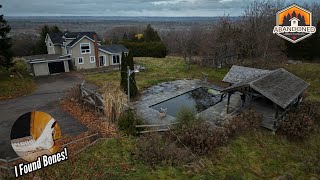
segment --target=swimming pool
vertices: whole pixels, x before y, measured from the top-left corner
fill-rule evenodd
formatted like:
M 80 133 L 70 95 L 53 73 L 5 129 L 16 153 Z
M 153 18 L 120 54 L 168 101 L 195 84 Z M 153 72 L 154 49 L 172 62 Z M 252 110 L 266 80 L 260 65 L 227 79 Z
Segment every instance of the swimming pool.
M 183 94 L 167 100 L 151 106 L 149 107 L 157 111 L 161 111 L 161 109 L 166 109 L 166 114 L 171 116 L 176 117 L 178 112 L 180 111 L 182 107 L 185 107 L 190 109 L 197 113 L 199 113 L 213 106 L 218 103 L 222 100 L 222 96 L 220 93 L 220 91 L 216 90 L 218 88 L 200 87 L 198 88 L 193 90 L 185 93 Z

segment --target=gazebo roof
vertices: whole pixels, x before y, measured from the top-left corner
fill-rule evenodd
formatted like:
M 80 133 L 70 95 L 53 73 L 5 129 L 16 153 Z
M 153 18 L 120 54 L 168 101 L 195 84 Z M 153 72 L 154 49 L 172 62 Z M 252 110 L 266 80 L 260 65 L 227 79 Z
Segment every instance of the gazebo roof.
M 250 87 L 264 96 L 269 99 L 276 104 L 285 109 L 310 85 L 300 78 L 285 70 L 281 68 L 274 71 L 270 71 L 270 72 L 258 77 L 247 78 L 242 81 L 231 86 L 223 90 L 225 92 L 232 91 L 237 89 L 241 87 Z
M 232 84 L 241 82 L 254 78 L 259 77 L 266 74 L 270 73 L 272 71 L 267 70 L 252 68 L 240 66 L 233 65 L 232 67 L 225 77 L 224 76 L 223 82 L 231 83 Z

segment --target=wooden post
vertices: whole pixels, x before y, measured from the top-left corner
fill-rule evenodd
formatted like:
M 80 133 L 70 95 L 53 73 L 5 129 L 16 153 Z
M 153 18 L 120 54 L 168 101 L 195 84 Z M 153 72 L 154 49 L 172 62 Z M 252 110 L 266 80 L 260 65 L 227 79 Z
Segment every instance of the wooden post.
M 227 114 L 229 114 L 229 107 L 231 94 L 232 93 L 228 92 L 228 96 L 227 109 Z
M 275 118 L 277 121 L 279 114 L 279 110 L 278 105 L 275 104 L 276 108 Z

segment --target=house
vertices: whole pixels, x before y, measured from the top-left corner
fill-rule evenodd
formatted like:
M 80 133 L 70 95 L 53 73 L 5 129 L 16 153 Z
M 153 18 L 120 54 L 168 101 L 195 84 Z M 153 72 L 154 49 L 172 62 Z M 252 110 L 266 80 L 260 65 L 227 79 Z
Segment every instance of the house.
M 101 41 L 95 32 L 72 32 L 66 31 L 62 33 L 51 33 L 47 34 L 45 41 L 47 48 L 48 54 L 23 57 L 28 62 L 30 71 L 36 76 L 40 76 L 63 72 L 68 72 L 71 70 L 92 69 L 104 67 L 114 66 L 118 66 L 121 62 L 122 57 L 122 53 L 127 53 L 130 51 L 122 45 L 118 44 L 105 45 L 101 45 Z
M 291 23 L 291 27 L 298 27 L 299 26 L 299 22 L 300 20 L 298 18 L 294 17 L 289 20 Z
M 230 83 L 231 85 L 223 90 L 223 92 L 228 94 L 228 100 L 227 111 L 228 113 L 230 97 L 236 92 L 241 92 L 241 105 L 240 109 L 253 107 L 259 114 L 260 112 L 263 116 L 263 121 L 260 125 L 275 132 L 283 119 L 291 108 L 297 106 L 301 102 L 303 93 L 308 88 L 309 84 L 303 80 L 289 72 L 281 68 L 273 71 L 237 66 L 233 66 L 224 79 L 224 81 Z

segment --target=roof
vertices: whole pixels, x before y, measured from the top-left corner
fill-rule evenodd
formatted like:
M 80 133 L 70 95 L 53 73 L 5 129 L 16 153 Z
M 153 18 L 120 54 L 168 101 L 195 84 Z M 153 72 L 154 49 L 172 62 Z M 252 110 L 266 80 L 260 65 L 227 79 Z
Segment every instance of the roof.
M 250 87 L 281 107 L 285 109 L 286 108 L 310 85 L 300 78 L 285 70 L 281 68 L 276 70 L 262 76 L 249 79 L 245 80 L 242 82 L 233 85 L 223 90 L 224 91 L 228 91 L 236 89 L 243 86 L 248 86 Z
M 62 56 L 58 54 L 41 54 L 41 55 L 25 56 L 22 58 L 26 59 L 27 62 L 32 63 L 40 63 L 48 61 L 58 61 L 69 60 L 70 58 L 70 56 Z
M 129 52 L 129 51 L 124 45 L 120 44 L 112 44 L 108 45 L 105 45 L 99 46 L 99 50 L 100 49 L 107 51 L 111 53 L 116 53 Z
M 92 41 L 93 41 L 95 40 L 85 35 L 82 36 L 79 36 L 68 44 L 67 46 L 72 47 L 80 41 L 81 39 L 86 38 Z
M 62 34 L 67 38 L 74 38 L 72 39 L 80 38 L 84 36 L 86 36 L 92 39 L 94 39 L 94 34 L 96 34 L 96 32 L 71 32 L 67 31 Z M 98 39 L 99 41 L 99 38 Z
M 63 34 L 64 33 L 59 32 L 61 33 L 49 33 L 50 38 L 53 43 L 56 44 L 62 44 L 63 40 L 62 38 Z
M 232 84 L 241 82 L 245 80 L 247 80 L 267 74 L 271 72 L 270 70 L 259 69 L 246 67 L 233 65 L 232 67 L 224 78 L 223 81 L 224 82 L 230 83 Z
M 85 36 L 93 40 L 94 40 L 94 35 L 97 33 L 93 32 L 72 32 L 66 31 L 63 33 L 49 33 L 50 38 L 54 44 L 58 44 L 62 45 L 64 41 L 63 36 L 66 38 L 74 39 L 73 41 L 68 44 L 68 46 L 71 46 L 78 42 L 79 40 Z M 100 41 L 99 37 L 97 36 L 98 37 L 98 41 Z

